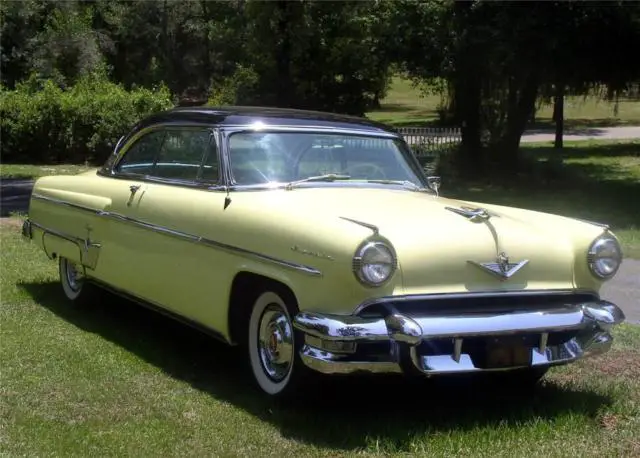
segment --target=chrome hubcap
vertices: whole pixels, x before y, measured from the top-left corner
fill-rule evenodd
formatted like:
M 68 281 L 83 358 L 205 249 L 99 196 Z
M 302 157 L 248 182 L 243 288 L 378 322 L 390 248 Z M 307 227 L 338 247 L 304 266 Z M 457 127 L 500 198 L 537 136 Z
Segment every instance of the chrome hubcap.
M 67 282 L 69 286 L 72 290 L 76 292 L 81 289 L 84 277 L 81 269 L 80 269 L 74 264 L 69 261 L 66 261 L 66 276 Z
M 267 307 L 263 313 L 260 322 L 259 331 L 258 348 L 263 369 L 269 378 L 277 382 L 283 380 L 287 375 L 290 369 L 293 358 L 293 328 L 286 314 L 279 305 L 273 304 Z

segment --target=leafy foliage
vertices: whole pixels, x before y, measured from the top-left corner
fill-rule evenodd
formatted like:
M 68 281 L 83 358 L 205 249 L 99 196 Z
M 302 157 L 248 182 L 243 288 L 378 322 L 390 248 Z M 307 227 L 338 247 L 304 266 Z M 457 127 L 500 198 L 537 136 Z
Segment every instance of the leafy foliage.
M 39 82 L 34 78 L 19 84 L 14 91 L 0 90 L 0 119 L 1 151 L 3 162 L 15 162 L 24 161 L 32 163 L 61 162 L 78 163 L 82 162 L 97 163 L 104 161 L 119 138 L 143 116 L 173 106 L 170 93 L 165 86 L 155 90 L 140 88 L 128 92 L 121 86 L 98 77 L 88 75 L 80 78 L 74 86 L 68 89 L 63 89 L 50 80 Z
M 2 84 L 10 90 L 34 73 L 37 81 L 52 80 L 58 87 L 69 88 L 88 75 L 99 74 L 128 90 L 165 86 L 182 104 L 240 104 L 302 108 L 361 115 L 376 106 L 388 88 L 391 74 L 399 70 L 410 76 L 421 88 L 443 96 L 439 113 L 443 123 L 462 127 L 463 145 L 459 152 L 460 164 L 475 172 L 517 165 L 520 136 L 538 106 L 564 95 L 595 93 L 613 100 L 623 93 L 631 93 L 640 76 L 640 60 L 633 58 L 628 50 L 640 49 L 640 3 L 616 1 L 605 4 L 583 1 L 513 2 L 433 0 L 311 1 L 279 1 L 235 0 L 226 2 L 165 0 L 67 0 L 63 1 L 29 0 L 0 3 Z
M 632 82 L 640 76 L 640 66 L 636 59 L 631 63 L 625 50 L 640 48 L 640 8 L 638 4 L 611 3 L 605 6 L 588 2 L 531 2 L 526 4 L 480 0 L 469 2 L 449 2 L 445 1 L 417 2 L 398 0 L 399 12 L 395 18 L 401 37 L 398 43 L 402 68 L 419 82 L 446 82 L 449 106 L 446 114 L 452 122 L 462 126 L 463 147 L 460 151 L 463 165 L 475 173 L 484 165 L 514 168 L 519 160 L 518 149 L 520 138 L 540 99 L 548 99 L 558 85 L 569 87 L 571 94 L 582 94 L 596 87 L 606 87 L 608 94 L 618 94 L 629 89 Z

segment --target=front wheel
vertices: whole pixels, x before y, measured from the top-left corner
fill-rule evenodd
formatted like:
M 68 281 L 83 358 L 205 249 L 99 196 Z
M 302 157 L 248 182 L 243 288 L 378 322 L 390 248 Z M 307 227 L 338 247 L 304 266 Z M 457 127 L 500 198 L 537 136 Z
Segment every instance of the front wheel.
M 84 273 L 84 267 L 63 257 L 59 257 L 59 272 L 62 288 L 66 297 L 75 303 L 86 303 L 96 298 L 97 291 L 95 286 L 87 282 Z
M 252 373 L 255 380 L 260 389 L 267 394 L 277 398 L 289 397 L 294 393 L 302 378 L 308 372 L 297 354 L 301 344 L 296 338 L 292 318 L 296 312 L 295 305 L 287 303 L 280 294 L 272 291 L 264 291 L 256 298 L 250 315 L 248 331 L 248 354 Z

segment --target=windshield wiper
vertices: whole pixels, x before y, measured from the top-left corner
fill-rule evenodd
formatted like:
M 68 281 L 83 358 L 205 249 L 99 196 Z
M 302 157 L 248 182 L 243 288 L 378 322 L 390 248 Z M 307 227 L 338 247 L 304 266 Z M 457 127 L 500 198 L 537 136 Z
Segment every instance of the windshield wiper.
M 384 184 L 400 185 L 408 188 L 414 191 L 429 191 L 428 188 L 418 186 L 414 183 L 410 181 L 404 180 L 403 181 L 399 180 L 374 179 L 373 179 L 371 180 L 365 180 L 369 183 Z
M 293 189 L 296 185 L 307 182 L 330 182 L 340 180 L 347 180 L 352 177 L 349 175 L 345 175 L 339 174 L 331 173 L 322 175 L 309 177 L 288 183 L 285 185 L 285 189 L 289 190 Z

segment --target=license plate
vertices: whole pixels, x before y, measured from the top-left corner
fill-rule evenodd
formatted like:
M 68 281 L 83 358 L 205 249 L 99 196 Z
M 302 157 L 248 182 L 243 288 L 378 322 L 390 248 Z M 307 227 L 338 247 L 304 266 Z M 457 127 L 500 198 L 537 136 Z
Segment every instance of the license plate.
M 509 344 L 505 343 L 493 343 L 488 345 L 487 350 L 487 366 L 490 368 L 501 368 L 521 366 L 527 366 L 531 364 L 531 349 L 522 344 L 516 343 Z

